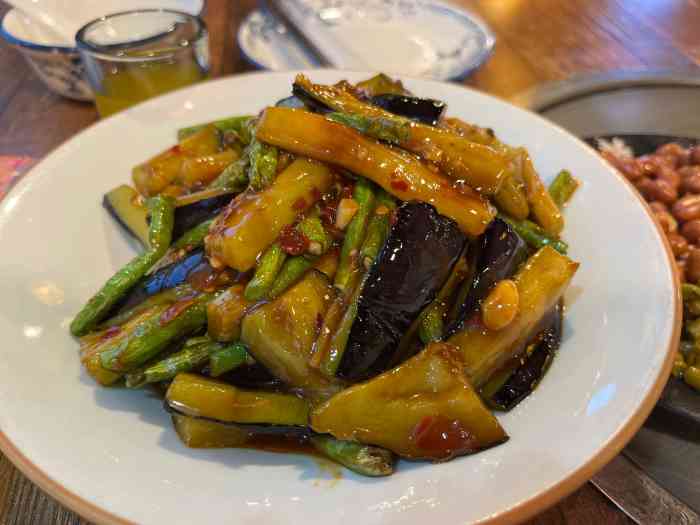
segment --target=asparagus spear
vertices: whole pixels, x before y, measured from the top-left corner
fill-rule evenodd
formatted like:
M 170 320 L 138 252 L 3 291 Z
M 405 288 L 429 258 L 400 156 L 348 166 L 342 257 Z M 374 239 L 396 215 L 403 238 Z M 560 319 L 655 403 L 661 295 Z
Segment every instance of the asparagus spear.
M 254 190 L 259 191 L 270 185 L 274 179 L 277 173 L 278 149 L 274 146 L 267 145 L 255 139 L 253 139 L 248 150 L 249 158 L 249 165 L 248 178 L 251 186 Z
M 579 185 L 579 183 L 568 170 L 562 170 L 552 182 L 549 187 L 548 191 L 555 203 L 560 208 L 564 206 L 573 195 Z
M 118 372 L 128 372 L 144 364 L 163 350 L 174 341 L 206 325 L 206 304 L 215 297 L 212 293 L 203 293 L 198 296 L 176 302 L 161 315 L 147 320 L 136 328 L 131 336 L 122 343 L 100 354 L 101 365 L 106 369 Z
M 256 301 L 264 298 L 272 287 L 288 255 L 282 249 L 279 243 L 274 243 L 264 253 L 259 262 L 255 273 L 253 277 L 246 286 L 244 295 L 247 300 L 252 301 Z
M 568 243 L 550 236 L 538 225 L 528 220 L 518 221 L 504 215 L 499 215 L 499 217 L 509 224 L 520 237 L 528 244 L 538 249 L 548 245 L 564 255 L 568 252 Z
M 274 299 L 280 295 L 300 279 L 315 263 L 318 257 L 314 256 L 299 255 L 290 258 L 285 262 L 268 294 L 269 299 Z
M 243 191 L 248 184 L 248 168 L 250 160 L 247 148 L 242 154 L 240 158 L 234 161 L 225 168 L 220 175 L 207 186 L 207 189 L 219 189 L 235 191 Z
M 360 250 L 360 259 L 365 268 L 368 269 L 379 253 L 389 233 L 391 214 L 396 207 L 396 202 L 388 193 L 380 189 L 377 195 L 377 206 L 375 207 L 374 214 L 369 221 L 367 228 L 367 234 Z
M 347 227 L 341 252 L 339 264 L 334 281 L 334 285 L 345 292 L 351 280 L 353 274 L 357 269 L 357 262 L 359 251 L 364 240 L 367 228 L 368 217 L 374 205 L 375 196 L 371 183 L 365 179 L 360 178 L 356 184 L 353 193 L 353 198 L 360 207 Z
M 339 366 L 346 347 L 352 326 L 357 316 L 359 298 L 365 285 L 366 277 L 361 282 L 357 284 L 352 292 L 347 308 L 340 321 L 335 332 L 330 340 L 330 344 L 327 351 L 323 353 L 320 369 L 327 377 L 334 377 Z
M 169 380 L 175 377 L 178 373 L 191 371 L 205 364 L 209 359 L 213 352 L 221 349 L 222 345 L 205 337 L 188 341 L 181 350 L 145 368 L 136 370 L 126 375 L 126 387 L 135 388 L 148 384 Z
M 235 343 L 219 349 L 210 354 L 209 360 L 210 366 L 210 376 L 217 377 L 245 363 L 247 359 L 247 349 L 245 345 L 241 343 Z
M 107 281 L 100 291 L 95 294 L 75 317 L 70 326 L 71 334 L 78 336 L 83 335 L 97 326 L 117 301 L 143 277 L 146 273 L 165 253 L 171 241 L 174 219 L 175 200 L 171 197 L 163 196 L 157 196 L 149 200 L 149 207 L 151 215 L 151 222 L 149 230 L 149 250 L 136 257 Z
M 388 450 L 378 447 L 360 444 L 355 442 L 338 440 L 330 436 L 322 435 L 316 435 L 311 438 L 311 442 L 316 449 L 330 459 L 339 463 L 351 470 L 359 474 L 373 477 L 392 475 L 395 460 L 394 455 Z

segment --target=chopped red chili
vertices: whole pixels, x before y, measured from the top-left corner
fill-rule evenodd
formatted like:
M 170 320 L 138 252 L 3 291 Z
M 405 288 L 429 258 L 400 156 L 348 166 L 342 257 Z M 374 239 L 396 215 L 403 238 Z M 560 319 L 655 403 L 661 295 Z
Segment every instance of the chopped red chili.
M 282 230 L 279 237 L 279 242 L 283 251 L 291 255 L 299 255 L 303 253 L 307 250 L 309 243 L 309 239 L 304 234 L 300 232 L 294 227 L 290 225 L 286 225 Z
M 307 206 L 307 201 L 302 197 L 300 197 L 293 203 L 292 208 L 297 211 L 301 211 L 305 210 Z
M 398 191 L 407 191 L 409 188 L 408 184 L 405 181 L 397 179 L 393 179 L 390 184 L 392 188 Z
M 170 148 L 170 153 L 177 155 L 181 153 L 181 149 L 179 145 L 177 144 Z
M 102 340 L 106 340 L 111 338 L 119 334 L 122 330 L 120 326 L 112 326 L 105 330 L 101 337 Z
M 189 308 L 194 302 L 194 298 L 186 298 L 176 302 L 171 306 L 167 309 L 161 315 L 159 319 L 159 325 L 164 326 L 172 321 Z

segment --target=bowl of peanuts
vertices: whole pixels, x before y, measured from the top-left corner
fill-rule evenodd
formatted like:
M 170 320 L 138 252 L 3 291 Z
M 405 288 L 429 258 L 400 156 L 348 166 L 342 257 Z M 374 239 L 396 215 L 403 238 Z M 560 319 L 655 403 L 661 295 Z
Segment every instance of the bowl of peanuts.
M 585 138 L 587 142 L 598 149 L 601 155 L 631 182 L 648 203 L 654 217 L 665 234 L 675 258 L 683 296 L 684 316 L 683 329 L 679 349 L 674 362 L 672 375 L 700 393 L 700 138 L 645 134 L 618 134 Z

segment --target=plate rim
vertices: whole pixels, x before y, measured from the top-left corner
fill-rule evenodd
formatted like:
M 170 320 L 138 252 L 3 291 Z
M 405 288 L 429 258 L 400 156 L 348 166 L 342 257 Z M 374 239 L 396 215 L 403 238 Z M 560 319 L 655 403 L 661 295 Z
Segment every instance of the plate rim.
M 561 480 L 538 494 L 518 502 L 501 512 L 474 523 L 481 525 L 501 523 L 511 524 L 523 522 L 557 503 L 580 487 L 617 455 L 632 438 L 649 416 L 669 379 L 682 328 L 682 303 L 678 272 L 670 245 L 660 226 L 653 218 L 653 213 L 644 199 L 635 191 L 631 192 L 640 203 L 661 241 L 673 279 L 673 306 L 672 330 L 666 346 L 664 361 L 654 382 L 634 412 L 601 447 L 599 453 L 569 473 Z M 52 478 L 15 446 L 2 429 L 0 429 L 0 450 L 22 474 L 61 504 L 88 520 L 105 525 L 136 525 L 138 524 L 107 510 L 74 493 Z M 149 105 L 155 101 L 179 91 L 194 90 L 203 84 L 230 82 L 241 77 L 276 75 L 291 76 L 299 73 L 310 74 L 320 71 L 341 75 L 361 72 L 331 68 L 282 71 L 255 71 L 225 76 L 176 90 L 143 102 L 125 111 L 97 121 L 61 143 L 41 159 L 26 175 L 38 170 L 49 160 L 59 155 L 83 134 L 137 108 Z M 583 147 L 595 152 L 594 148 L 560 126 L 536 113 L 490 94 L 475 89 L 471 87 L 434 79 L 399 75 L 402 79 L 448 86 L 473 92 L 527 112 L 562 133 L 577 140 Z M 632 183 L 616 170 L 609 167 L 608 172 L 634 191 Z M 12 190 L 22 194 L 31 177 L 25 176 Z
M 418 79 L 442 82 L 463 80 L 486 63 L 493 54 L 497 40 L 495 34 L 488 24 L 482 17 L 470 10 L 438 0 L 430 0 L 431 3 L 446 11 L 450 11 L 460 16 L 470 18 L 485 35 L 485 45 L 475 60 L 455 74 L 444 78 L 426 77 L 412 77 Z M 250 24 L 252 18 L 257 15 L 270 16 L 263 2 L 258 6 L 251 10 L 243 19 L 236 33 L 235 40 L 244 61 L 260 71 L 279 72 L 296 71 L 292 69 L 282 69 L 278 70 L 272 69 L 254 58 L 248 47 L 244 45 L 243 34 Z M 337 69 L 335 68 L 320 68 L 324 69 Z

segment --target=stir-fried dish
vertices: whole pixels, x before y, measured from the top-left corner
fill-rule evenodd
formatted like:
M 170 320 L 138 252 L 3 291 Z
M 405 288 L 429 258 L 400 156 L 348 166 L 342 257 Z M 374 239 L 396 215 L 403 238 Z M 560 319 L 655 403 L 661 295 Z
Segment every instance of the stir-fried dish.
M 546 189 L 525 149 L 504 145 L 492 131 L 445 115 L 445 103 L 412 95 L 400 83 L 381 74 L 359 84 L 318 85 L 300 74 L 293 83 L 292 94 L 254 116 L 238 116 L 179 130 L 177 144 L 133 169 L 133 187 L 122 185 L 104 196 L 105 207 L 143 246 L 143 252 L 116 273 L 73 319 L 71 332 L 80 338 L 81 359 L 88 373 L 101 385 L 157 386 L 182 441 L 190 447 L 261 447 L 278 449 L 304 447 L 369 477 L 392 474 L 396 457 L 440 461 L 486 449 L 509 439 L 492 410 L 509 410 L 532 392 L 546 372 L 561 342 L 562 296 L 579 266 L 566 256 L 568 246 L 560 237 L 564 224 L 561 210 L 579 183 L 565 170 Z
M 700 392 L 700 145 L 687 148 L 675 142 L 664 143 L 652 153 L 635 157 L 633 151 L 618 137 L 610 141 L 599 141 L 599 148 L 603 157 L 630 181 L 648 202 L 656 220 L 666 236 L 674 256 L 681 283 L 684 311 L 683 335 L 674 361 L 672 374 L 695 390 Z

